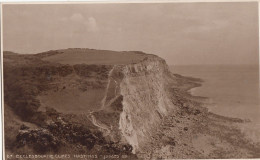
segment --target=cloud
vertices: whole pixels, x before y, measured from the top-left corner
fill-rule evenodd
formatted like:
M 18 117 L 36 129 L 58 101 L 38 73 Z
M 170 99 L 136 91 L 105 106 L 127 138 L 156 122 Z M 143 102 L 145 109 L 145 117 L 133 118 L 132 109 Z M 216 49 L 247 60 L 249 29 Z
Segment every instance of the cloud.
M 89 17 L 84 23 L 88 30 L 94 32 L 99 30 L 97 29 L 99 29 L 95 18 L 93 17 Z
M 220 29 L 224 28 L 228 25 L 228 21 L 222 20 L 216 20 L 212 21 L 207 21 L 203 23 L 199 24 L 201 25 L 191 26 L 189 27 L 184 30 L 186 33 L 201 32 L 207 32 Z
M 72 21 L 79 21 L 77 22 L 81 21 L 84 21 L 84 16 L 83 18 L 82 14 L 78 13 L 74 13 L 73 15 L 68 18 Z
M 84 26 L 87 30 L 91 32 L 95 32 L 99 30 L 99 27 L 98 26 L 95 18 L 91 16 L 89 17 L 85 17 L 81 14 L 79 13 L 75 13 L 68 17 L 65 17 L 61 18 L 61 22 L 62 21 L 66 23 L 75 24 Z

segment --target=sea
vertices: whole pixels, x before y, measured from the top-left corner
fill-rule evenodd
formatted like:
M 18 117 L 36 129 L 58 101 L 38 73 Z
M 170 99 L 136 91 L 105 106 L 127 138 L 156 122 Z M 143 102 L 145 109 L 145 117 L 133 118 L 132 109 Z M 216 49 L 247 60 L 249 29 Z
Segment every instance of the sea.
M 238 118 L 252 121 L 245 124 L 240 125 L 242 131 L 251 139 L 256 142 L 260 142 L 260 97 L 259 74 L 259 65 L 177 65 L 175 66 L 170 66 L 171 72 L 185 76 L 199 78 L 203 80 L 202 86 L 191 89 L 190 91 L 192 95 L 197 96 L 207 97 L 206 106 L 210 112 L 229 117 Z

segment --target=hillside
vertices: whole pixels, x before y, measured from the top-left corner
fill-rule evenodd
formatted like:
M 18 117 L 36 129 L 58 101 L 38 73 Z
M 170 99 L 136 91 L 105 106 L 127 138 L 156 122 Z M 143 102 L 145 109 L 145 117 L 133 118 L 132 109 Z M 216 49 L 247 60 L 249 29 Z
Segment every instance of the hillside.
M 236 158 L 258 157 L 259 144 L 254 144 L 245 138 L 243 134 L 236 128 L 236 124 L 246 123 L 242 120 L 219 116 L 208 112 L 202 105 L 205 98 L 191 96 L 187 90 L 201 85 L 202 80 L 195 78 L 181 76 L 170 72 L 165 60 L 157 56 L 136 51 L 126 51 L 122 52 L 75 48 L 50 51 L 31 55 L 23 55 L 10 52 L 4 52 L 4 75 L 5 129 L 5 144 L 6 153 L 29 154 L 71 154 L 86 154 L 96 156 L 101 159 L 106 155 L 112 155 L 125 156 L 129 159 L 146 158 L 144 159 L 157 158 Z M 76 160 L 76 157 L 69 157 Z

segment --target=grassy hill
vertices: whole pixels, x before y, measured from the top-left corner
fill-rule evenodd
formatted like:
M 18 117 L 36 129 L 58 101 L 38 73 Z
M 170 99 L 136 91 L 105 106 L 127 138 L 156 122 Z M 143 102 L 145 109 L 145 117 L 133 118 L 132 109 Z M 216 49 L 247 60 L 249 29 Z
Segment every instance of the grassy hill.
M 43 56 L 42 60 L 53 62 L 57 63 L 74 65 L 75 64 L 94 64 L 98 65 L 101 64 L 105 65 L 122 64 L 136 63 L 148 56 L 148 55 L 138 51 L 134 51 L 126 52 L 127 51 L 120 52 L 105 50 L 85 49 L 64 49 L 66 50 L 61 50 L 46 52 L 38 54 L 38 56 Z

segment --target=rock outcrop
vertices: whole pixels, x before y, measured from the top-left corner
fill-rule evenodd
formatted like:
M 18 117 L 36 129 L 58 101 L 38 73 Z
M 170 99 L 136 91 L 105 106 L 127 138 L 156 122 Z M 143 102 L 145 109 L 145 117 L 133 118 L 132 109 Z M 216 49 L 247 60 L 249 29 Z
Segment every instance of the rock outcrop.
M 111 114 L 111 112 L 117 113 L 118 118 L 114 121 L 111 121 L 108 125 L 114 127 L 111 129 L 118 128 L 121 136 L 120 141 L 124 141 L 132 145 L 134 152 L 140 148 L 144 147 L 145 142 L 149 139 L 153 131 L 161 121 L 164 116 L 174 110 L 174 106 L 171 101 L 168 92 L 168 88 L 174 79 L 169 70 L 164 60 L 156 56 L 152 56 L 146 58 L 139 63 L 123 65 L 115 65 L 109 75 L 109 80 L 104 101 L 104 105 L 102 109 L 103 114 Z M 116 107 L 114 105 L 115 101 L 119 101 Z M 97 118 L 101 117 L 96 112 Z M 108 121 L 104 119 L 103 122 Z

